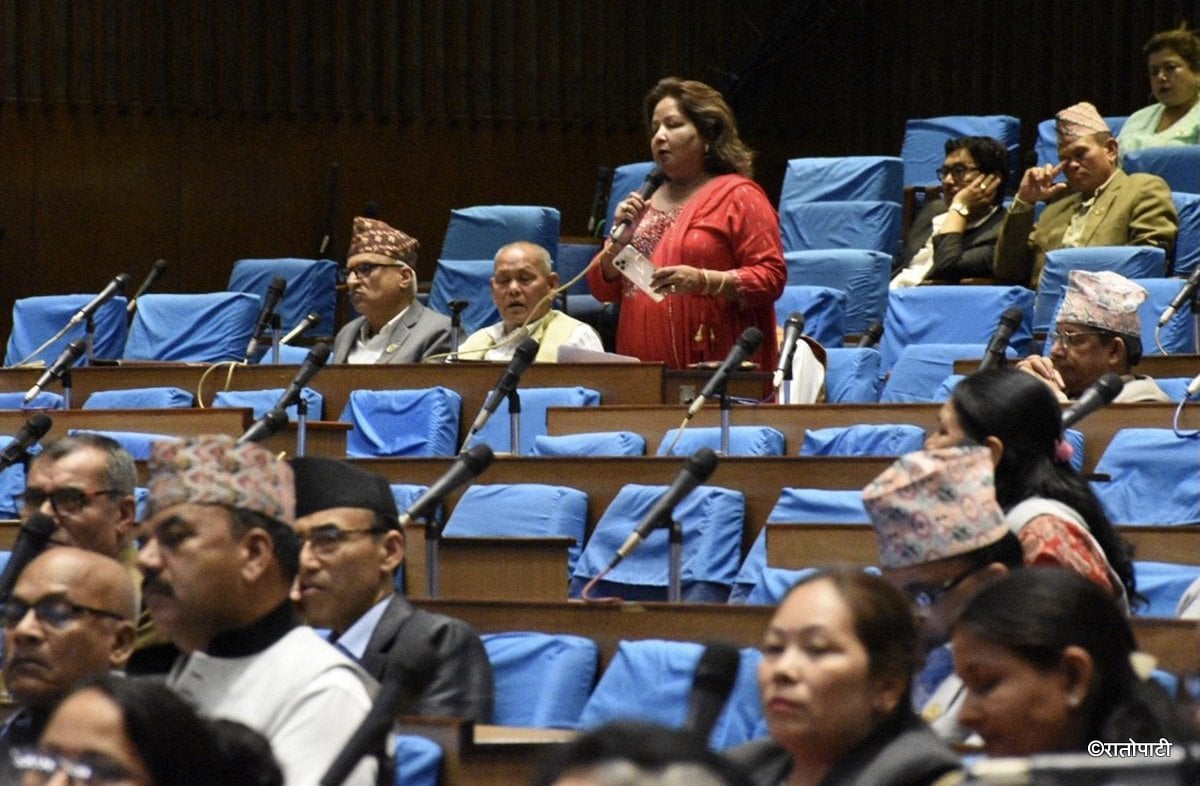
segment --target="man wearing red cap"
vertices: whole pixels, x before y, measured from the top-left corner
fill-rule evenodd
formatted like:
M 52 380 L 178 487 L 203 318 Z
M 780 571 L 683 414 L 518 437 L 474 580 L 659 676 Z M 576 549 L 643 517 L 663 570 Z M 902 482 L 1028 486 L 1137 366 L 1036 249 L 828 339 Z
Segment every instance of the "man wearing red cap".
M 420 362 L 431 355 L 449 353 L 451 344 L 451 323 L 449 318 L 426 308 L 416 299 L 417 285 L 415 268 L 419 241 L 377 219 L 355 217 L 345 273 L 347 290 L 351 303 L 361 315 L 344 326 L 335 337 L 332 362 L 359 364 L 392 364 Z
M 1117 167 L 1118 142 L 1093 104 L 1082 102 L 1059 112 L 1056 118 L 1060 164 L 1035 166 L 1026 171 L 1001 229 L 995 253 L 995 276 L 998 280 L 1037 288 L 1045 262 L 1046 253 L 1060 248 L 1137 245 L 1162 247 L 1170 258 L 1177 234 L 1178 218 L 1169 186 L 1158 176 L 1140 173 L 1127 175 Z M 1035 225 L 1034 206 L 1040 200 L 1048 205 Z M 1067 183 L 1054 183 L 1060 172 L 1065 176 Z

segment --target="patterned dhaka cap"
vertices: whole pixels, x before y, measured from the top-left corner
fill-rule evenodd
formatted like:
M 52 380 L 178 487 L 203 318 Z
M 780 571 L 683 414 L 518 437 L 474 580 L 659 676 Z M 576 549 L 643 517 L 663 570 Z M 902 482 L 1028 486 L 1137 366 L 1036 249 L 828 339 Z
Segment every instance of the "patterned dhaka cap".
M 1058 137 L 1060 143 L 1072 141 L 1080 137 L 1102 132 L 1111 134 L 1111 129 L 1093 104 L 1086 102 L 1080 102 L 1057 113 L 1056 118 L 1056 129 Z
M 290 466 L 256 443 L 237 444 L 229 435 L 203 435 L 178 441 L 153 443 L 148 466 L 150 474 L 147 512 L 148 516 L 173 505 L 187 503 L 220 505 L 251 510 L 290 525 L 295 519 L 295 493 L 293 472 Z
M 373 253 L 382 255 L 401 262 L 410 263 L 414 260 L 419 244 L 417 240 L 379 220 L 356 216 L 353 221 L 353 236 L 349 247 L 348 258 L 363 253 Z
M 881 566 L 887 568 L 907 567 L 967 553 L 997 542 L 1009 531 L 995 497 L 991 451 L 983 447 L 971 446 L 918 451 L 901 457 L 863 489 L 863 501 L 877 535 Z
M 1069 272 L 1068 283 L 1061 307 L 1057 317 L 1058 322 L 1084 325 L 1129 336 L 1140 338 L 1140 322 L 1137 310 L 1149 295 L 1144 288 L 1117 273 L 1109 271 L 1094 272 L 1079 270 Z

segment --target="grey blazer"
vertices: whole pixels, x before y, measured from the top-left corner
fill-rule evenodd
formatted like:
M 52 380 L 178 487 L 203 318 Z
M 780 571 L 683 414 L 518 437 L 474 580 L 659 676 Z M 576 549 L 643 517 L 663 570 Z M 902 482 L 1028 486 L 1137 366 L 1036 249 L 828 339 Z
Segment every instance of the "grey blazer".
M 390 328 L 386 349 L 377 363 L 388 364 L 417 363 L 432 355 L 449 352 L 451 347 L 451 318 L 427 308 L 418 301 L 414 301 L 402 318 Z M 332 363 L 344 363 L 354 346 L 360 331 L 366 320 L 361 316 L 346 324 L 335 336 Z

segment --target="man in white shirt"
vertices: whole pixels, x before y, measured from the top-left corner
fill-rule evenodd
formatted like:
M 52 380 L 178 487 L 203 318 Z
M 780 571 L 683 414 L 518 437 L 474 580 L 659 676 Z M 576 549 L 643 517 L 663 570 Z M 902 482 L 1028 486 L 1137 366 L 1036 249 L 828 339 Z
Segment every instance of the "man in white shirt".
M 560 281 L 553 269 L 549 252 L 537 244 L 521 241 L 503 246 L 494 257 L 494 271 L 491 279 L 492 297 L 503 321 L 481 329 L 470 335 L 459 349 L 459 357 L 464 360 L 506 361 L 511 359 L 516 348 L 526 336 L 536 339 L 540 346 L 535 362 L 557 362 L 559 347 L 569 347 L 603 352 L 600 337 L 592 327 L 561 312 L 550 308 L 551 296 Z

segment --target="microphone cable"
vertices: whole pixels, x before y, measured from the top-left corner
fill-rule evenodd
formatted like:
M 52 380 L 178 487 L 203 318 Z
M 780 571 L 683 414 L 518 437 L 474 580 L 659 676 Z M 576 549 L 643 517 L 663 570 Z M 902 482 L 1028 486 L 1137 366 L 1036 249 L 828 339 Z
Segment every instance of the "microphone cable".
M 16 368 L 25 366 L 41 354 L 52 345 L 66 335 L 72 326 L 69 322 L 34 350 L 28 356 L 15 363 L 4 367 L 6 368 Z M 44 367 L 45 361 L 42 361 Z

